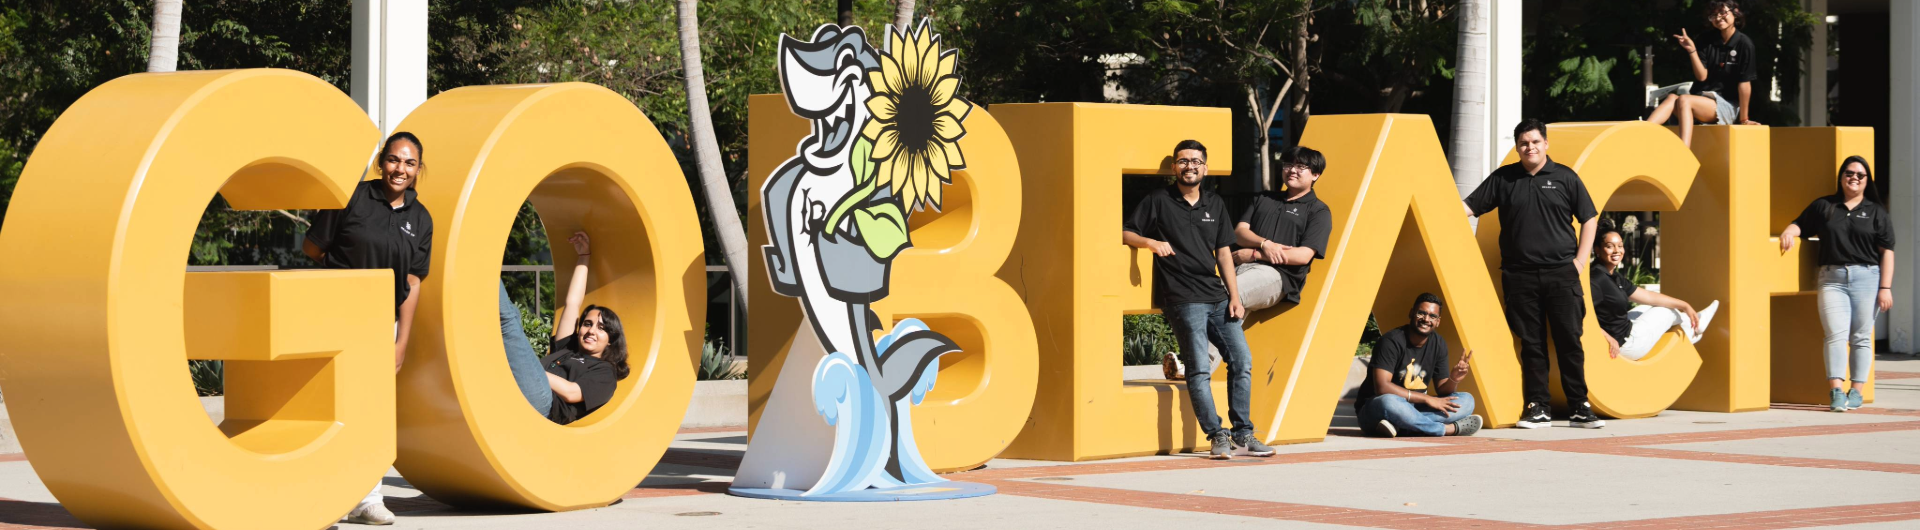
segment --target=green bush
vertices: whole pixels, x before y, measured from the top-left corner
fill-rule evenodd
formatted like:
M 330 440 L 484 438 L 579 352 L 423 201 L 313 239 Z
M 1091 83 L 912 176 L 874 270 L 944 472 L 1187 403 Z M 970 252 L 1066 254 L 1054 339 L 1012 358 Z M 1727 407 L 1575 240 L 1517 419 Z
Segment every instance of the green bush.
M 188 360 L 188 366 L 191 378 L 196 391 L 199 396 L 219 396 L 224 394 L 223 371 L 222 361 L 214 360 Z
M 1153 365 L 1160 364 L 1162 353 L 1178 351 L 1178 342 L 1163 316 L 1159 314 L 1144 314 L 1123 316 L 1123 366 Z

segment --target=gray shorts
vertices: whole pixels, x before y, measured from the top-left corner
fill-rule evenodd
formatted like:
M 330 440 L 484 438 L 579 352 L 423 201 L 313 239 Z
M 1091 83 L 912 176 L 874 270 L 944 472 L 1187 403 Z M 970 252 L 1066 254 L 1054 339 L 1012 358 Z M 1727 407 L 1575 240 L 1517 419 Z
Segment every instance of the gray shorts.
M 1710 92 L 1701 93 L 1700 96 L 1710 97 L 1715 101 L 1716 111 L 1716 120 L 1713 124 L 1723 125 L 1734 124 L 1738 114 L 1738 110 L 1736 106 L 1716 92 Z
M 1243 306 L 1249 312 L 1274 306 L 1284 298 L 1286 277 L 1273 266 L 1262 263 L 1245 263 L 1237 266 L 1235 271 L 1238 289 Z

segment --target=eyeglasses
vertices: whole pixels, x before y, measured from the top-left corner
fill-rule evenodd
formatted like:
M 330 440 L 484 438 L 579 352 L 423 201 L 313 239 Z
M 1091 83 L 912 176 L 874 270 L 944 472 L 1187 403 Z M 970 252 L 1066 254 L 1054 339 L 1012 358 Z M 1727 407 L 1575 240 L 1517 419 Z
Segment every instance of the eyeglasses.
M 1734 16 L 1733 12 L 1729 9 L 1723 9 L 1717 12 L 1712 13 L 1707 16 L 1708 19 L 1729 18 L 1733 18 Z
M 1283 165 L 1281 169 L 1283 173 L 1299 172 L 1306 173 L 1310 173 L 1310 167 L 1304 164 L 1296 163 Z
M 1206 165 L 1206 161 L 1204 159 L 1190 158 L 1183 158 L 1181 159 L 1176 159 L 1173 163 L 1177 166 L 1202 166 Z
M 1849 170 L 1845 170 L 1840 173 L 1841 178 L 1846 179 L 1861 179 L 1863 180 L 1868 178 L 1868 174 L 1864 172 Z

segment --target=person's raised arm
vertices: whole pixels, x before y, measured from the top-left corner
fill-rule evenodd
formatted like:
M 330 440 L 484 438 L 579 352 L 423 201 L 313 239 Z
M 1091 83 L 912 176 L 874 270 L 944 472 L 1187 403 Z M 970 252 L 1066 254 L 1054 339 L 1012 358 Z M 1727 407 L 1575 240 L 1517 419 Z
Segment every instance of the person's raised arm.
M 562 310 L 554 322 L 555 339 L 565 339 L 575 332 L 574 323 L 578 320 L 586 291 L 589 272 L 588 264 L 590 256 L 589 238 L 585 232 L 577 232 L 568 240 L 576 251 L 577 259 L 567 289 Z
M 421 280 L 419 276 L 409 274 L 405 277 L 410 289 L 407 297 L 400 306 L 396 330 L 394 361 L 394 368 L 397 373 L 402 366 L 405 358 L 406 350 L 410 337 L 410 330 L 418 303 Z
M 550 372 L 546 372 L 547 377 L 551 391 L 559 398 L 566 403 L 580 403 L 583 399 L 583 394 L 580 386 L 576 383 L 568 381 L 561 377 Z
M 1457 389 L 1458 383 L 1470 373 L 1470 360 L 1473 354 L 1472 350 L 1467 350 L 1458 363 L 1454 364 L 1447 377 L 1436 384 L 1438 392 L 1443 395 L 1452 395 Z
M 1691 61 L 1691 69 L 1696 82 L 1706 81 L 1708 77 L 1708 71 L 1704 63 L 1700 57 L 1695 43 L 1683 27 L 1682 34 L 1674 36 L 1682 49 L 1686 51 Z

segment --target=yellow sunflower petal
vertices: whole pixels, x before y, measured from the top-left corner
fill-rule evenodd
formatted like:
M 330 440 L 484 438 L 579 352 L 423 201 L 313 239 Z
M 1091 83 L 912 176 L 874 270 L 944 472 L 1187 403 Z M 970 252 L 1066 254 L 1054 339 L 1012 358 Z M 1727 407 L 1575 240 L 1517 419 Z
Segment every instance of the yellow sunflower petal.
M 956 142 L 937 142 L 941 148 L 949 166 L 953 168 L 965 168 L 966 164 L 961 149 Z
M 916 82 L 920 86 L 930 86 L 936 78 L 940 59 L 938 55 L 939 51 L 937 45 L 932 43 L 932 38 L 924 40 L 926 46 L 921 50 L 917 65 L 918 78 Z
M 949 105 L 955 94 L 959 83 L 958 77 L 949 76 L 947 77 L 939 78 L 932 86 L 930 93 L 931 104 L 937 108 L 943 108 Z
M 904 183 L 908 180 L 911 170 L 910 158 L 908 153 L 899 153 L 889 161 L 887 180 L 881 182 L 891 182 L 893 192 L 898 195 Z
M 876 94 L 883 93 L 891 94 L 897 92 L 886 85 L 887 81 L 884 76 L 884 69 L 875 69 L 867 72 L 867 79 L 869 84 Z M 882 61 L 886 57 L 882 54 Z
M 936 75 L 943 77 L 955 75 L 957 63 L 957 50 L 949 49 L 941 54 Z
M 861 136 L 873 140 L 877 141 L 883 131 L 888 130 L 888 125 L 877 119 L 871 119 L 866 122 L 861 132 Z M 875 152 L 876 157 L 881 153 Z
M 894 159 L 877 159 L 874 173 L 876 180 L 875 185 L 881 187 L 887 187 L 892 181 L 892 174 L 898 161 Z
M 933 146 L 929 146 L 930 147 L 926 152 L 926 156 L 933 171 L 934 175 L 940 177 L 940 181 L 950 181 L 950 171 L 945 149 Z M 937 144 L 942 147 L 949 142 L 934 141 L 930 143 Z
M 893 122 L 897 114 L 897 106 L 895 98 L 891 94 L 878 93 L 868 98 L 865 103 L 873 118 L 878 121 Z
M 885 127 L 875 138 L 875 144 L 872 155 L 875 160 L 885 160 L 897 158 L 901 146 L 899 142 L 899 130 L 895 127 Z
M 935 183 L 928 191 L 928 201 L 935 209 L 939 209 L 942 205 L 943 187 L 941 184 Z
M 875 87 L 875 92 L 883 92 L 891 94 L 898 94 L 906 85 L 904 76 L 905 72 L 902 66 L 892 57 L 888 55 L 881 55 L 880 59 L 881 65 L 881 72 L 886 88 L 882 89 L 877 83 Z
M 895 30 L 888 32 L 888 46 L 886 50 L 887 54 L 900 54 L 905 48 L 905 32 L 910 32 L 912 28 L 892 28 Z
M 964 120 L 969 114 L 973 107 L 970 103 L 961 98 L 955 97 L 944 106 L 936 109 L 935 114 L 952 116 L 957 120 Z
M 915 53 L 912 45 L 908 44 L 906 49 L 894 51 L 887 55 L 894 58 L 901 70 L 900 79 L 906 82 L 901 87 L 911 86 L 917 83 L 916 78 L 919 67 L 919 55 Z
M 937 137 L 944 140 L 951 141 L 957 140 L 963 136 L 965 131 L 956 118 L 952 116 L 943 114 L 937 116 L 933 122 L 934 132 Z

